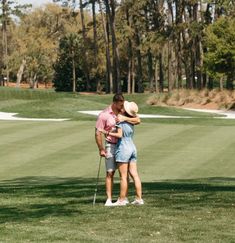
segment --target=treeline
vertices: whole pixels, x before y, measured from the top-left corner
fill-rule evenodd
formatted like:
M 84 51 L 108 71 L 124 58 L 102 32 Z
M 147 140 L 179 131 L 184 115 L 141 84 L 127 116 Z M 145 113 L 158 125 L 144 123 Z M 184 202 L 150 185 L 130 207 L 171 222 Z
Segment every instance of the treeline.
M 112 93 L 121 91 L 130 93 L 147 91 L 158 92 L 182 88 L 193 89 L 212 89 L 216 87 L 230 89 L 234 89 L 235 73 L 235 0 L 215 0 L 211 1 L 179 0 L 123 0 L 119 1 L 111 0 L 80 0 L 66 1 L 54 0 L 54 3 L 33 10 L 29 5 L 18 6 L 15 1 L 1 0 L 0 9 L 1 32 L 0 85 L 7 85 L 9 81 L 14 81 L 19 88 L 21 82 L 28 82 L 31 88 L 36 88 L 39 82 L 47 84 L 52 81 L 57 91 L 92 91 Z

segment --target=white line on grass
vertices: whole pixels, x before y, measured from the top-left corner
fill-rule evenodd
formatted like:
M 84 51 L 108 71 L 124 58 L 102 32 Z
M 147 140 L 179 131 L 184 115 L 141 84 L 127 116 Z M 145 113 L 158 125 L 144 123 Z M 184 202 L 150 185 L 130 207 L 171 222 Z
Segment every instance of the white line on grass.
M 7 120 L 22 121 L 65 121 L 70 119 L 51 119 L 35 118 L 26 118 L 16 117 L 14 116 L 18 114 L 19 113 L 14 113 L 0 112 L 0 120 Z
M 193 117 L 185 116 L 172 116 L 162 115 L 146 114 L 139 114 L 139 117 L 142 118 L 191 118 Z M 98 116 L 101 111 L 102 110 L 95 110 L 93 111 L 77 111 L 84 114 L 85 114 Z
M 215 117 L 213 118 L 224 119 L 235 119 L 235 111 L 228 111 L 218 110 L 202 109 L 197 109 L 187 108 L 183 108 L 186 110 L 194 111 L 203 112 L 212 113 L 226 116 L 224 117 Z
M 65 121 L 70 119 L 56 119 L 36 118 L 28 118 L 14 117 L 19 113 L 14 113 L 0 112 L 0 120 L 4 120 L 27 121 Z M 229 111 L 215 110 L 201 109 L 197 109 L 185 108 L 183 109 L 193 111 L 200 112 L 204 112 L 217 114 L 222 115 L 224 115 L 224 117 L 215 117 L 213 118 L 222 119 L 235 119 L 235 111 Z M 145 114 L 139 114 L 139 117 L 142 118 L 194 118 L 196 117 L 184 116 L 173 116 L 163 115 Z M 102 110 L 94 110 L 92 111 L 77 111 L 84 114 L 85 114 L 98 116 L 101 111 Z
M 193 111 L 204 112 L 212 113 L 217 114 L 223 115 L 226 117 L 215 117 L 213 118 L 224 119 L 235 119 L 235 112 L 233 111 L 228 111 L 214 110 L 210 110 L 196 109 L 184 108 L 184 109 Z M 139 117 L 142 118 L 194 118 L 196 117 L 186 116 L 173 116 L 163 115 L 145 114 L 139 114 Z M 102 111 L 100 110 L 96 110 L 92 111 L 77 111 L 84 114 L 93 115 L 97 116 Z

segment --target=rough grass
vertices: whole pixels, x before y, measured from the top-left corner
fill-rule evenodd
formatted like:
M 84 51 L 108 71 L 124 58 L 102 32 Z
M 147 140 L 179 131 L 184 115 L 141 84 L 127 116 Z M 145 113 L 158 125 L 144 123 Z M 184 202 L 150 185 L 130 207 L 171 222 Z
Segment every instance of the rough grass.
M 194 90 L 188 90 L 183 89 L 179 90 L 175 90 L 170 93 L 166 93 L 158 95 L 154 95 L 149 98 L 147 102 L 148 104 L 153 105 L 161 105 L 178 106 L 182 106 L 190 104 L 195 105 L 201 105 L 202 107 L 207 105 L 211 105 L 216 108 L 225 109 L 231 109 L 235 108 L 235 91 L 231 91 L 225 90 L 221 91 L 217 89 L 211 90 L 209 90 L 205 89 L 200 91 Z

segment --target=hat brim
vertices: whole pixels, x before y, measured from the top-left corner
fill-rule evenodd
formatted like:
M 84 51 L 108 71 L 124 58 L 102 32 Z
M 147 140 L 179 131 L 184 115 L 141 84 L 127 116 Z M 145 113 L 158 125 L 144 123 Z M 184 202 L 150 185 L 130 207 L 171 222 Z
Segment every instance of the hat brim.
M 135 113 L 132 111 L 131 110 L 131 102 L 125 101 L 124 104 L 124 109 L 126 113 L 132 117 L 136 117 L 137 115 L 137 113 Z

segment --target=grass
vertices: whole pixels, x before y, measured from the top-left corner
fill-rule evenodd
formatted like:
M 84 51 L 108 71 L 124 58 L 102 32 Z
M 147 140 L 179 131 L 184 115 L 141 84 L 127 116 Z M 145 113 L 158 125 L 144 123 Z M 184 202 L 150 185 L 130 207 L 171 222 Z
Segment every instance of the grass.
M 66 113 L 73 120 L 61 122 L 0 121 L 0 132 L 1 136 L 0 145 L 0 242 L 127 242 L 235 242 L 234 232 L 235 202 L 235 179 L 234 156 L 235 134 L 234 121 L 216 120 L 203 115 L 191 120 L 183 119 L 173 120 L 163 119 L 159 120 L 153 119 L 143 120 L 142 124 L 136 127 L 135 140 L 138 150 L 138 165 L 143 184 L 144 197 L 146 204 L 140 207 L 131 206 L 116 208 L 107 208 L 103 206 L 105 199 L 104 176 L 104 165 L 102 169 L 97 198 L 97 203 L 93 208 L 92 203 L 99 160 L 98 153 L 94 140 L 94 126 L 95 118 L 88 116 L 81 117 L 72 113 L 78 109 L 100 109 L 108 105 L 112 96 L 86 96 L 66 94 L 49 94 L 33 92 L 31 98 L 27 92 L 23 94 L 18 91 L 16 98 L 10 89 L 0 89 L 0 111 L 13 111 L 33 117 L 40 117 L 41 113 L 36 110 L 49 109 L 42 116 L 49 116 L 54 103 L 56 116 L 62 118 Z M 146 95 L 128 97 L 140 104 L 142 111 L 156 111 L 175 114 L 181 111 L 165 108 L 149 107 L 143 102 L 147 99 Z M 114 199 L 118 198 L 119 184 L 118 176 L 116 174 L 114 188 Z M 134 198 L 134 188 L 131 182 L 129 194 L 130 201 Z M 45 106 L 29 106 L 33 101 Z M 6 98 L 6 93 L 11 94 Z M 64 111 L 65 106 L 68 110 Z
M 23 90 L 4 87 L 0 87 L 0 110 L 3 112 L 9 112 L 18 113 L 18 116 L 22 117 L 37 118 L 68 118 L 72 120 L 90 120 L 95 121 L 96 117 L 79 113 L 78 110 L 101 110 L 108 106 L 112 99 L 112 95 L 88 95 L 65 93 L 56 93 L 50 90 Z M 140 94 L 138 95 L 125 95 L 126 99 L 135 101 L 139 106 L 139 112 L 145 114 L 175 115 L 180 116 L 191 116 L 197 119 L 188 122 L 196 124 L 198 122 L 197 118 L 206 118 L 202 121 L 205 123 L 213 123 L 215 119 L 211 119 L 212 117 L 218 115 L 204 113 L 194 112 L 172 107 L 160 107 L 148 105 L 147 102 L 151 96 L 151 94 Z M 160 119 L 161 123 L 182 122 L 178 120 Z M 156 119 L 145 119 L 145 122 L 156 122 Z

